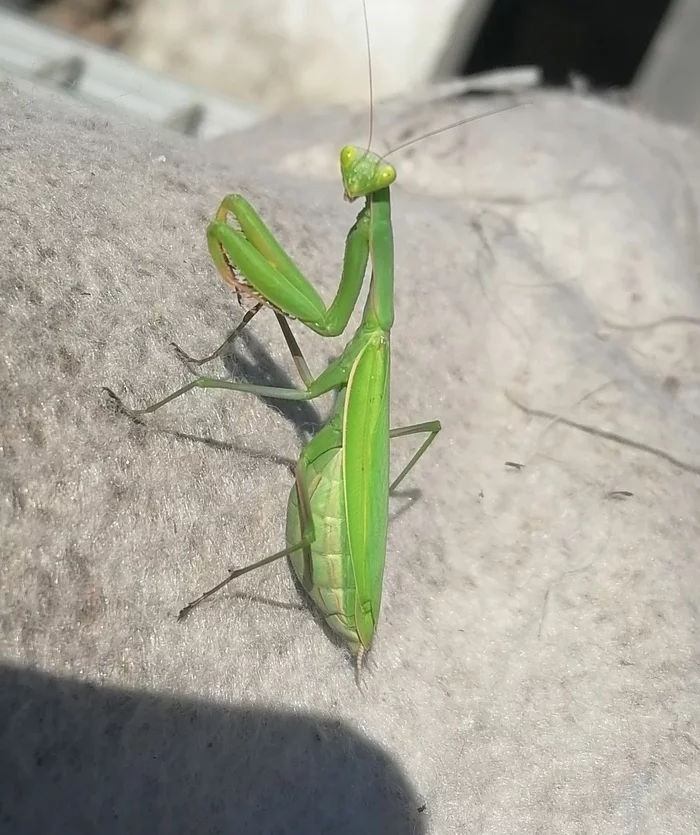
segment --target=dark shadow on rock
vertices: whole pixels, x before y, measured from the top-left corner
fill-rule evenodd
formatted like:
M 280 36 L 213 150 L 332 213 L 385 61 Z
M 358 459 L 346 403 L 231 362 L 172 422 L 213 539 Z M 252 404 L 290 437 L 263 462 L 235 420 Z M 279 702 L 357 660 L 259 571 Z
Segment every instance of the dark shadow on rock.
M 246 329 L 230 347 L 222 358 L 226 369 L 232 377 L 259 385 L 294 388 L 304 387 L 299 379 L 290 377 L 274 360 L 262 341 L 255 336 L 250 329 Z M 283 415 L 295 428 L 302 444 L 306 443 L 324 424 L 319 410 L 309 401 L 289 401 L 260 397 L 261 401 Z M 242 342 L 250 358 L 244 357 L 239 349 Z
M 407 488 L 405 489 L 392 491 L 390 494 L 390 508 L 389 517 L 390 525 L 394 523 L 404 515 L 423 495 L 421 488 Z M 405 499 L 404 503 L 400 505 L 397 509 L 393 509 L 395 499 Z
M 227 441 L 215 438 L 209 435 L 198 435 L 175 429 L 161 427 L 157 422 L 152 422 L 143 416 L 134 414 L 111 389 L 103 387 L 105 405 L 117 414 L 127 417 L 140 427 L 143 432 L 154 432 L 172 437 L 180 441 L 199 443 L 218 451 L 226 452 L 235 451 L 257 460 L 265 460 L 277 465 L 286 467 L 293 478 L 295 474 L 296 461 L 285 456 L 278 455 L 268 450 L 254 448 L 232 441 Z
M 76 682 L 3 665 L 0 669 L 0 830 L 20 835 L 45 832 L 54 835 L 167 833 L 173 835 L 194 833 L 307 835 L 311 833 L 404 835 L 425 833 L 424 817 L 418 810 L 420 803 L 402 771 L 387 754 L 342 723 L 319 717 L 175 699 Z
M 286 467 L 293 478 L 295 473 L 296 461 L 286 456 L 279 455 L 264 449 L 258 449 L 234 442 L 224 441 L 208 436 L 202 436 L 171 429 L 157 427 L 156 431 L 162 434 L 171 436 L 184 441 L 199 443 L 220 451 L 235 451 L 256 460 L 264 460 L 274 464 Z

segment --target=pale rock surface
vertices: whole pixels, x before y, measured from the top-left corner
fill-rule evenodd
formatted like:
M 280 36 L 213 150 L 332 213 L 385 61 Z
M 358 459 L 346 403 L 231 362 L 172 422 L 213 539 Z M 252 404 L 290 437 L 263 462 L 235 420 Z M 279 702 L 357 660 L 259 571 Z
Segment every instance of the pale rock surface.
M 700 148 L 696 137 L 594 100 L 543 94 L 526 107 L 463 127 L 395 155 L 400 177 L 394 195 L 397 272 L 391 409 L 393 426 L 440 417 L 444 431 L 393 501 L 382 619 L 360 692 L 345 651 L 330 640 L 297 591 L 286 563 L 252 573 L 180 624 L 178 608 L 225 573 L 282 547 L 289 467 L 318 418 L 314 408 L 281 409 L 244 395 L 198 391 L 156 414 L 145 429 L 108 410 L 100 386 L 109 385 L 130 403 L 144 404 L 188 379 L 168 344 L 173 339 L 195 354 L 214 348 L 242 313 L 207 258 L 204 229 L 225 191 L 238 190 L 249 197 L 327 299 L 338 282 L 343 240 L 357 209 L 342 203 L 337 171 L 338 145 L 366 138 L 366 117 L 335 114 L 273 123 L 206 148 L 44 95 L 23 95 L 7 85 L 0 92 L 0 594 L 2 673 L 0 692 L 0 821 L 13 833 L 508 833 L 696 833 L 700 824 L 699 526 L 700 478 L 700 328 L 681 323 L 639 332 L 612 330 L 604 322 L 641 323 L 674 313 L 700 317 L 697 212 Z M 503 101 L 448 98 L 378 108 L 375 137 L 385 146 Z M 228 362 L 229 373 L 259 381 L 295 379 L 273 317 L 260 315 Z M 519 411 L 505 396 L 506 389 L 530 404 L 667 451 L 689 467 Z M 321 369 L 344 344 L 297 330 L 312 368 Z M 404 438 L 391 450 L 395 469 L 415 448 Z

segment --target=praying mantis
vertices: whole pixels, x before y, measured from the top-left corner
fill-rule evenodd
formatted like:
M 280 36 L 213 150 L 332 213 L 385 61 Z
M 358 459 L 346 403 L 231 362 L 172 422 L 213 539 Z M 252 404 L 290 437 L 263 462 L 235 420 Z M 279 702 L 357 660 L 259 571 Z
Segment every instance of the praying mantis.
M 235 571 L 180 611 L 182 617 L 233 579 L 281 558 L 288 557 L 301 584 L 322 613 L 330 629 L 342 638 L 355 656 L 358 670 L 372 643 L 380 612 L 387 538 L 389 493 L 396 488 L 424 453 L 442 428 L 438 420 L 389 429 L 390 333 L 394 319 L 394 261 L 389 187 L 396 179 L 396 170 L 375 153 L 350 145 L 341 150 L 340 165 L 345 197 L 349 202 L 362 197 L 366 200 L 347 236 L 341 279 L 333 302 L 328 307 L 285 252 L 250 204 L 238 194 L 225 197 L 207 232 L 209 250 L 221 275 L 239 294 L 254 297 L 257 302 L 226 341 L 212 355 L 196 361 L 179 350 L 185 361 L 200 365 L 218 356 L 263 306 L 273 307 L 305 389 L 273 387 L 200 376 L 145 409 L 126 410 L 133 418 L 151 413 L 195 388 L 222 388 L 281 400 L 311 400 L 334 390 L 338 393 L 329 420 L 301 451 L 288 503 L 286 532 L 287 548 Z M 338 358 L 316 377 L 312 376 L 285 317 L 292 317 L 324 337 L 343 334 L 356 305 L 370 259 L 372 271 L 361 324 Z M 389 439 L 423 432 L 428 436 L 395 480 L 389 484 Z M 226 223 L 229 213 L 237 220 L 237 230 Z
M 345 200 L 363 199 L 364 204 L 346 238 L 341 277 L 333 302 L 327 307 L 316 290 L 295 264 L 248 201 L 235 193 L 225 197 L 207 231 L 208 249 L 220 275 L 238 294 L 256 302 L 221 346 L 206 358 L 196 360 L 174 346 L 188 366 L 199 366 L 219 356 L 264 306 L 274 310 L 304 388 L 273 387 L 198 375 L 193 380 L 150 406 L 136 410 L 127 409 L 108 388 L 120 408 L 135 419 L 153 412 L 196 388 L 226 389 L 278 400 L 308 401 L 334 390 L 337 397 L 328 421 L 303 448 L 295 467 L 295 482 L 288 498 L 285 548 L 250 565 L 232 570 L 222 581 L 180 610 L 181 618 L 237 577 L 287 556 L 299 581 L 320 611 L 331 630 L 342 639 L 355 657 L 358 678 L 364 656 L 372 644 L 380 614 L 387 541 L 389 496 L 421 458 L 442 428 L 438 420 L 389 429 L 390 334 L 394 320 L 394 260 L 390 189 L 396 178 L 396 169 L 371 149 L 371 122 L 367 149 L 348 144 L 340 151 L 340 168 Z M 291 317 L 324 338 L 343 335 L 358 300 L 370 262 L 371 276 L 361 324 L 338 357 L 319 376 L 313 377 L 287 321 Z M 424 433 L 427 437 L 391 484 L 389 474 L 390 440 L 397 437 Z M 473 116 L 424 135 L 421 139 L 473 120 Z

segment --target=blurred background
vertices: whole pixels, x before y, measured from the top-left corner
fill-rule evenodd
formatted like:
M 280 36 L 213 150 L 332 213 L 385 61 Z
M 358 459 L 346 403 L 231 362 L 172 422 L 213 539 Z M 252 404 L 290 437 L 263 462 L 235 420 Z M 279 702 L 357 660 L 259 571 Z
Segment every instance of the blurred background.
M 367 102 L 367 47 L 361 0 L 49 0 L 0 0 L 0 74 L 28 83 L 50 85 L 70 95 L 112 103 L 165 123 L 187 134 L 207 138 L 248 126 L 272 112 L 314 104 Z M 616 94 L 663 118 L 700 126 L 700 0 L 428 0 L 366 0 L 377 101 L 432 82 L 506 68 L 536 67 L 545 85 Z

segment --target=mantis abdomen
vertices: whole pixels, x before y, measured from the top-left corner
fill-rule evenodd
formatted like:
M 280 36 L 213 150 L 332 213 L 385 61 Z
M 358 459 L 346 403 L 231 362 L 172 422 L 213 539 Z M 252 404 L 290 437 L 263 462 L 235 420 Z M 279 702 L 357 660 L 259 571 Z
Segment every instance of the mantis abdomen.
M 360 646 L 355 616 L 356 588 L 347 530 L 346 511 L 343 484 L 343 459 L 341 418 L 343 405 L 336 403 L 336 415 L 306 446 L 302 452 L 300 463 L 300 475 L 304 481 L 316 539 L 308 547 L 290 553 L 290 561 L 300 583 L 320 610 L 329 628 L 346 642 L 353 654 L 357 654 Z M 303 540 L 302 521 L 298 489 L 296 483 L 290 493 L 287 511 L 286 542 L 290 546 Z

